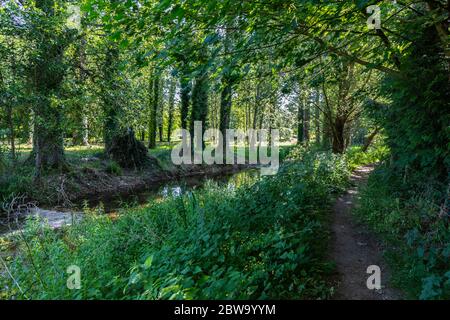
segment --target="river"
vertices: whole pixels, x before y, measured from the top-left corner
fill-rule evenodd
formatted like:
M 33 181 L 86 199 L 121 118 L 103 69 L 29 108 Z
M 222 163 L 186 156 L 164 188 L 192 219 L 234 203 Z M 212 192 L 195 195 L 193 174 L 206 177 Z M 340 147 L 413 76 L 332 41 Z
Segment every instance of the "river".
M 51 227 L 56 228 L 73 223 L 74 218 L 82 218 L 83 207 L 95 208 L 101 205 L 104 213 L 109 214 L 118 212 L 122 209 L 144 205 L 152 201 L 159 200 L 169 196 L 180 196 L 186 193 L 203 187 L 208 180 L 214 181 L 218 184 L 230 188 L 235 188 L 241 185 L 255 181 L 259 178 L 260 170 L 254 169 L 248 169 L 243 171 L 227 174 L 211 176 L 206 175 L 202 176 L 188 177 L 152 186 L 139 191 L 118 195 L 109 195 L 94 199 L 87 199 L 76 204 L 71 208 L 36 208 L 29 214 L 41 217 L 47 221 Z M 21 224 L 7 225 L 0 225 L 0 235 L 16 231 L 19 229 Z

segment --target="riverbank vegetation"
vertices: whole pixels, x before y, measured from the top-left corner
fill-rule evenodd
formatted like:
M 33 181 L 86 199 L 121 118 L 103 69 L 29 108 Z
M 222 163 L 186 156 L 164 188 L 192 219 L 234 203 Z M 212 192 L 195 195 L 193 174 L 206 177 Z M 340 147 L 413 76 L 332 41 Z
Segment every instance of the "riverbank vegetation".
M 31 223 L 23 240 L 29 244 L 20 241 L 24 254 L 9 265 L 18 287 L 8 280 L 9 293 L 13 298 L 152 299 L 234 299 L 301 298 L 312 299 L 329 297 L 333 292 L 326 282 L 333 269 L 325 257 L 329 234 L 327 213 L 333 196 L 345 189 L 350 172 L 344 158 L 327 152 L 310 153 L 298 152 L 299 156 L 283 165 L 278 175 L 262 179 L 236 189 L 226 189 L 211 184 L 199 191 L 191 192 L 183 196 L 174 196 L 141 208 L 122 210 L 118 219 L 89 212 L 83 222 L 56 233 L 36 223 Z M 78 265 L 83 271 L 83 289 L 72 291 L 67 289 L 65 272 L 68 265 Z

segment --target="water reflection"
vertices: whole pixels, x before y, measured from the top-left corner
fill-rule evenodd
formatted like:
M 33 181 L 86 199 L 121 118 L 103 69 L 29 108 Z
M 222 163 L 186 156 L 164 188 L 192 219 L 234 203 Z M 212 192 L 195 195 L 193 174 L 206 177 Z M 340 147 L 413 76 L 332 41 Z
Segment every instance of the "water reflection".
M 260 170 L 251 169 L 236 173 L 218 176 L 205 176 L 184 178 L 184 179 L 166 183 L 163 185 L 153 187 L 142 191 L 110 198 L 106 199 L 98 199 L 97 201 L 89 203 L 89 207 L 93 207 L 98 206 L 101 201 L 102 204 L 106 213 L 114 212 L 122 208 L 128 208 L 147 204 L 152 201 L 160 201 L 168 197 L 178 197 L 183 195 L 187 192 L 203 187 L 208 181 L 212 181 L 231 190 L 233 190 L 245 184 L 250 184 L 256 181 L 259 177 Z

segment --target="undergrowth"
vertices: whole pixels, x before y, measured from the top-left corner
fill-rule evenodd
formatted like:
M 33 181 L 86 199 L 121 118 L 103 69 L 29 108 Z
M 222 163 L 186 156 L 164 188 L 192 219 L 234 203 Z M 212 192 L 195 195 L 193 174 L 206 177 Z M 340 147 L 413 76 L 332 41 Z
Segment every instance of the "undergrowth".
M 329 153 L 293 152 L 289 162 L 282 165 L 277 176 L 269 176 L 236 189 L 224 188 L 210 183 L 203 189 L 181 196 L 174 196 L 150 203 L 147 207 L 124 209 L 117 219 L 87 212 L 84 220 L 72 227 L 55 232 L 34 222 L 30 222 L 24 239 L 15 243 L 21 253 L 7 264 L 13 278 L 4 276 L 2 287 L 8 288 L 7 297 L 17 299 L 31 298 L 36 299 L 325 299 L 333 293 L 326 280 L 333 268 L 325 256 L 329 235 L 329 207 L 332 194 L 344 190 L 347 185 L 349 172 L 345 157 L 333 155 Z M 81 271 L 81 290 L 67 289 L 67 268 L 73 265 L 79 266 Z
M 450 216 L 448 210 L 448 189 L 444 186 L 438 186 L 428 182 L 426 177 L 420 179 L 416 176 L 414 181 L 403 173 L 394 171 L 385 164 L 381 166 L 370 176 L 367 187 L 361 192 L 361 199 L 356 214 L 359 219 L 367 224 L 385 240 L 388 248 L 386 255 L 392 268 L 392 280 L 395 285 L 403 290 L 409 299 L 450 299 Z M 410 171 L 409 176 L 415 176 Z

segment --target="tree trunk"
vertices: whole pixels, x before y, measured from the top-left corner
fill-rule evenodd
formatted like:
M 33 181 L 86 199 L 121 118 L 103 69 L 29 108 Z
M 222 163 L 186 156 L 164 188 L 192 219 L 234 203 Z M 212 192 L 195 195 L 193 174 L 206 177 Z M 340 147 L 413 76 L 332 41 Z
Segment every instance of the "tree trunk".
M 304 109 L 303 128 L 303 141 L 307 143 L 305 144 L 308 144 L 310 139 L 310 107 L 309 103 L 307 103 L 304 105 Z
M 79 80 L 81 84 L 85 83 L 87 77 L 86 70 L 86 45 L 87 41 L 83 36 L 80 41 L 79 62 L 79 72 L 80 76 Z M 82 118 L 82 144 L 85 146 L 89 146 L 89 127 L 88 118 L 86 112 L 86 106 L 83 104 L 80 109 L 83 111 Z
M 120 56 L 116 43 L 110 43 L 106 51 L 106 57 L 103 67 L 103 78 L 104 84 L 102 87 L 102 97 L 105 116 L 104 130 L 105 146 L 105 150 L 108 156 L 122 167 L 127 168 L 136 168 L 141 167 L 148 163 L 151 159 L 148 155 L 147 150 L 144 144 L 135 138 L 134 132 L 131 128 L 120 122 L 123 116 L 123 105 L 127 101 L 123 101 L 121 93 L 124 86 L 120 81 L 118 66 L 120 62 Z
M 121 102 L 117 98 L 116 94 L 120 94 L 120 85 L 117 79 L 118 68 L 117 65 L 119 61 L 119 52 L 115 44 L 109 43 L 106 52 L 106 56 L 103 67 L 103 77 L 104 83 L 101 94 L 103 102 L 103 107 L 105 119 L 104 120 L 104 130 L 103 134 L 104 136 L 105 150 L 108 155 L 111 148 L 114 137 L 120 131 L 119 117 L 121 116 L 122 110 Z
M 13 165 L 15 165 L 16 161 L 16 156 L 15 137 L 15 133 L 13 119 L 12 111 L 12 107 L 10 106 L 11 105 L 7 106 L 7 119 L 9 131 L 9 136 L 11 152 L 11 156 Z
M 32 147 L 34 144 L 34 111 L 32 107 L 31 106 L 29 122 L 28 126 L 28 142 Z
M 226 136 L 226 130 L 230 128 L 230 123 L 232 103 L 232 91 L 233 81 L 232 74 L 234 66 L 231 59 L 226 56 L 223 60 L 224 73 L 223 73 L 221 81 L 222 87 L 220 105 L 220 110 L 219 129 L 222 134 Z M 225 34 L 223 40 L 224 50 L 224 54 L 228 55 L 232 44 L 231 40 L 231 35 L 228 28 L 225 28 Z M 226 155 L 226 144 L 224 143 L 222 144 L 223 150 L 223 154 Z
M 332 149 L 333 153 L 340 154 L 344 153 L 345 149 L 345 122 L 338 118 L 338 119 L 335 120 L 334 124 L 332 140 Z
M 331 145 L 331 131 L 329 125 L 325 125 L 327 124 L 324 120 L 323 124 L 324 123 L 322 127 L 322 140 L 321 138 L 322 144 L 322 148 L 326 150 L 329 150 Z M 322 117 L 325 118 L 325 117 L 326 116 Z
M 315 90 L 315 101 L 316 105 L 314 109 L 315 111 L 314 115 L 315 131 L 315 141 L 317 145 L 320 145 L 321 141 L 321 136 L 320 117 L 320 110 L 318 106 L 320 102 L 320 93 L 318 89 L 316 92 Z
M 35 174 L 39 177 L 43 169 L 56 169 L 60 170 L 65 169 L 67 165 L 65 160 L 64 151 L 63 131 L 61 127 L 62 114 L 58 108 L 52 108 L 50 98 L 45 97 L 41 97 L 40 101 L 35 104 L 35 120 L 36 118 L 34 137 L 34 150 L 36 170 Z
M 192 92 L 192 106 L 190 122 L 191 144 L 193 148 L 194 130 L 194 122 L 199 120 L 202 124 L 202 136 L 206 128 L 206 123 L 208 112 L 208 83 L 207 76 L 206 72 L 203 72 L 195 78 L 194 86 Z M 203 142 L 203 148 L 204 146 L 204 140 Z
M 230 122 L 231 111 L 232 103 L 232 86 L 231 82 L 227 79 L 224 79 L 222 85 L 223 83 L 224 87 L 221 93 L 220 114 L 220 119 L 219 128 L 222 133 L 224 133 L 227 131 L 225 130 L 229 128 Z
M 230 121 L 232 102 L 232 87 L 231 80 L 226 77 L 222 79 L 222 85 L 224 86 L 221 93 L 220 110 L 219 131 L 225 136 L 227 130 L 230 126 Z M 227 146 L 224 142 L 222 145 L 224 155 L 226 154 L 226 150 Z
M 163 90 L 164 78 L 160 78 L 159 80 L 158 89 L 157 110 L 157 122 L 158 126 L 159 142 L 163 142 L 163 134 L 164 114 L 164 107 L 163 94 Z
M 180 112 L 181 116 L 181 128 L 184 129 L 188 129 L 187 124 L 188 126 L 188 116 L 189 114 L 191 87 L 192 89 L 191 82 L 187 77 L 187 76 L 183 74 L 180 80 L 180 85 L 181 93 L 180 91 L 181 99 L 181 108 Z
M 380 129 L 381 128 L 376 128 L 367 138 L 363 146 L 362 150 L 363 152 L 367 152 L 368 149 L 372 143 L 374 139 L 378 133 Z
M 304 140 L 304 113 L 303 102 L 300 94 L 298 100 L 297 120 L 297 144 L 302 144 Z
M 159 96 L 159 87 L 160 77 L 155 73 L 150 82 L 150 87 L 149 89 L 150 93 L 149 106 L 150 110 L 149 129 L 149 141 L 148 148 L 151 149 L 156 147 L 157 123 L 157 116 Z
M 84 146 L 89 146 L 89 128 L 88 119 L 87 115 L 83 114 L 82 117 L 82 142 Z
M 170 142 L 171 141 L 171 137 L 173 124 L 174 108 L 175 96 L 176 84 L 175 80 L 171 77 L 169 89 L 168 106 L 168 118 L 167 137 L 167 141 Z
M 43 29 L 36 29 L 38 40 L 37 47 L 38 57 L 33 62 L 34 66 L 31 74 L 32 82 L 34 85 L 36 100 L 34 104 L 35 128 L 35 140 L 33 154 L 35 156 L 36 172 L 35 170 L 36 178 L 40 176 L 43 169 L 49 169 L 51 168 L 62 169 L 67 166 L 64 154 L 64 145 L 62 123 L 63 114 L 60 106 L 56 102 L 52 102 L 52 97 L 57 95 L 65 75 L 66 71 L 66 67 L 63 61 L 64 52 L 67 45 L 61 37 L 60 33 L 56 32 L 51 27 Z M 53 0 L 42 1 L 36 1 L 36 7 L 42 10 L 44 14 L 47 18 L 52 19 L 55 15 Z
M 252 127 L 253 129 L 257 129 L 257 126 L 260 108 L 261 101 L 260 100 L 260 82 L 258 82 L 256 86 L 255 97 L 255 102 L 253 118 L 253 122 Z

